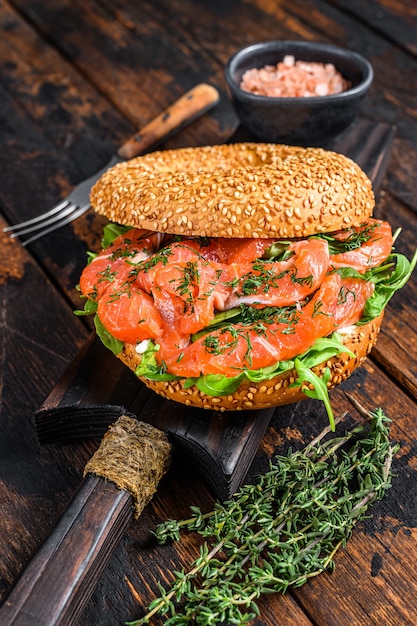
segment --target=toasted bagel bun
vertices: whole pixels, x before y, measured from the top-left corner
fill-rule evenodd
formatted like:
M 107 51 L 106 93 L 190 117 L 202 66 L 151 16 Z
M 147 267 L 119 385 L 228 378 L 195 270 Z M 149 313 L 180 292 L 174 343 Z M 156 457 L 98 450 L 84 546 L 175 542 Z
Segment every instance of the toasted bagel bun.
M 90 200 L 93 208 L 113 222 L 160 232 L 191 236 L 242 238 L 304 237 L 320 232 L 330 232 L 358 225 L 371 215 L 374 205 L 374 197 L 370 181 L 358 165 L 343 155 L 321 149 L 261 143 L 239 143 L 153 152 L 119 164 L 107 171 L 93 187 Z
M 93 187 L 90 198 L 93 209 L 114 222 L 157 232 L 196 237 L 257 238 L 300 238 L 323 232 L 332 232 L 359 225 L 372 215 L 374 200 L 371 182 L 359 166 L 345 156 L 321 149 L 261 143 L 239 143 L 153 152 L 117 165 L 106 172 Z M 208 396 L 194 386 L 186 388 L 182 379 L 161 382 L 139 377 L 145 385 L 162 396 L 190 406 L 224 411 L 266 408 L 293 403 L 306 398 L 300 386 L 290 386 L 299 375 L 293 370 L 259 383 L 244 380 L 234 393 L 226 396 Z M 376 341 L 383 315 L 365 325 L 349 327 L 342 335 L 344 344 L 356 357 L 343 353 L 312 369 L 322 377 L 326 368 L 330 368 L 331 376 L 328 386 L 333 387 L 347 378 L 365 359 Z M 134 344 L 125 344 L 119 358 L 134 372 L 142 359 Z
M 303 393 L 300 386 L 294 387 L 289 386 L 298 378 L 297 372 L 293 370 L 267 380 L 257 383 L 245 380 L 234 393 L 226 396 L 209 396 L 199 391 L 197 387 L 184 388 L 182 380 L 167 381 L 161 382 L 139 377 L 149 388 L 166 398 L 176 401 L 189 406 L 221 411 L 234 410 L 253 410 L 284 405 L 304 400 L 308 397 Z M 355 358 L 346 353 L 342 353 L 311 369 L 321 378 L 326 368 L 330 369 L 331 374 L 328 387 L 332 388 L 347 379 L 357 367 L 362 364 L 376 342 L 383 317 L 383 312 L 380 316 L 361 326 L 353 326 L 340 331 L 343 343 L 347 349 L 355 353 Z M 134 372 L 141 360 L 141 356 L 135 349 L 135 345 L 125 344 L 123 350 L 117 357 Z

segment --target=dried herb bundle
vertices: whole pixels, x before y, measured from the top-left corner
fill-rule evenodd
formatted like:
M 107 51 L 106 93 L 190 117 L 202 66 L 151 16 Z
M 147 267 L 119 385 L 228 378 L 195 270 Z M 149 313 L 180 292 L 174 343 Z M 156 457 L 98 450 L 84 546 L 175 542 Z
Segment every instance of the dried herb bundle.
M 130 624 L 137 626 L 148 623 L 154 615 L 165 616 L 168 626 L 191 624 L 247 624 L 259 614 L 256 601 L 263 593 L 284 592 L 291 586 L 300 586 L 327 568 L 334 569 L 333 558 L 338 548 L 346 543 L 356 522 L 364 517 L 370 504 L 381 498 L 391 483 L 391 460 L 397 449 L 389 440 L 389 420 L 380 409 L 368 414 L 370 419 L 340 436 L 327 439 L 328 427 L 303 450 L 276 457 L 268 472 L 260 476 L 256 484 L 244 485 L 230 501 L 217 504 L 212 512 L 204 513 L 192 506 L 192 518 L 181 521 L 169 521 L 158 526 L 155 534 L 161 544 L 170 539 L 179 540 L 181 530 L 196 531 L 205 539 L 200 549 L 200 554 L 188 571 L 176 572 L 172 587 L 167 591 L 160 587 L 161 596 L 149 604 L 147 616 Z

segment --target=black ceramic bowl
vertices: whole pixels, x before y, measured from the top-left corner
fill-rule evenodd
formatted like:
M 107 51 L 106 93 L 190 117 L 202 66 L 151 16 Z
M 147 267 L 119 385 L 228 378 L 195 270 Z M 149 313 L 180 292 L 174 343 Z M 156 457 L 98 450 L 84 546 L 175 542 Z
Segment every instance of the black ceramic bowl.
M 358 112 L 362 101 L 370 87 L 373 77 L 372 65 L 363 57 L 352 51 L 332 45 L 312 42 L 282 41 L 278 40 L 252 44 L 236 52 L 227 63 L 225 70 L 225 76 L 231 101 L 241 122 L 258 140 L 272 142 L 311 146 L 323 145 L 344 130 L 352 123 Z M 242 90 L 239 86 L 243 73 L 250 68 L 261 68 L 267 65 L 276 65 L 286 55 L 293 55 L 297 60 L 333 63 L 336 68 L 351 85 L 346 91 L 335 95 L 306 97 L 273 97 L 256 95 Z

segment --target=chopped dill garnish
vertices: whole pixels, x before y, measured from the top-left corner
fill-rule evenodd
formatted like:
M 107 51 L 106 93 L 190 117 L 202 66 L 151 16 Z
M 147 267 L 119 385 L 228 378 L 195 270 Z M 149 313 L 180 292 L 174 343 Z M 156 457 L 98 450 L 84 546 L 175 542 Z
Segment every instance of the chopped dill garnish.
M 360 248 L 363 244 L 368 242 L 375 234 L 375 231 L 379 228 L 379 224 L 374 222 L 375 223 L 364 223 L 360 225 L 361 230 L 357 231 L 352 229 L 349 235 L 344 239 L 340 239 L 336 237 L 337 233 L 332 234 L 324 233 L 314 235 L 310 238 L 317 238 L 324 239 L 328 242 L 330 255 L 339 254 Z
M 290 273 L 291 282 L 295 284 L 298 284 L 302 286 L 311 287 L 313 284 L 314 279 L 312 274 L 306 276 L 298 277 L 297 274 L 297 270 L 294 270 L 296 271 Z
M 346 303 L 348 301 L 348 297 L 351 296 L 353 299 L 353 301 L 356 301 L 356 293 L 352 290 L 349 289 L 345 286 L 343 284 L 339 291 L 337 303 L 339 305 Z
M 172 250 L 170 246 L 166 246 L 155 253 L 148 259 L 138 264 L 138 269 L 146 273 L 160 263 L 167 265 L 169 258 L 172 254 Z
M 247 273 L 231 285 L 234 289 L 240 287 L 240 292 L 244 295 L 249 295 L 260 292 L 268 293 L 271 288 L 279 288 L 279 281 L 287 274 L 289 270 L 285 270 L 281 272 L 277 273 L 275 268 L 271 267 L 271 263 L 269 263 L 267 268 L 265 262 L 257 261 L 252 265 L 253 272 Z
M 183 269 L 181 267 L 183 276 L 181 281 L 180 281 L 176 290 L 181 297 L 188 294 L 192 299 L 191 288 L 197 286 L 199 282 L 199 272 L 197 263 L 193 261 L 188 261 Z

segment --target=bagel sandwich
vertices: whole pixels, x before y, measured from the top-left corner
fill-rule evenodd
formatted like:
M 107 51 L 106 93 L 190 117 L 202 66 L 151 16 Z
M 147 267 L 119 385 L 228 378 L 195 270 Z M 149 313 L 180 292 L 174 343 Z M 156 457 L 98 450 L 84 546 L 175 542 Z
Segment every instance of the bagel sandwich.
M 364 360 L 375 344 L 388 299 L 407 281 L 416 263 L 392 251 L 395 238 L 388 223 L 373 218 L 374 198 L 371 182 L 357 164 L 342 155 L 321 149 L 260 143 L 244 143 L 152 152 L 117 165 L 107 171 L 91 189 L 91 207 L 109 220 L 103 239 L 103 251 L 91 255 L 78 284 L 85 302 L 84 314 L 94 314 L 96 330 L 105 344 L 150 388 L 165 397 L 192 406 L 218 410 L 258 409 L 292 403 L 308 397 L 324 400 L 331 422 L 333 418 L 327 390 L 345 380 Z

